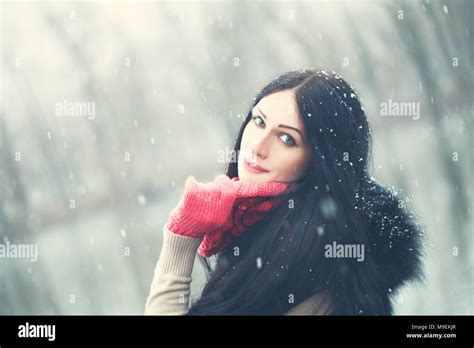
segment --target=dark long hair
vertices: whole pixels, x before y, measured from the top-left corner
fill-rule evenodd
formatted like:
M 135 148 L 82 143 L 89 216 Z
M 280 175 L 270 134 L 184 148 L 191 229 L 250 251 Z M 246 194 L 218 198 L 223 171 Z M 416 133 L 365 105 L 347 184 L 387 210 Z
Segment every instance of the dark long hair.
M 371 146 L 371 134 L 368 121 L 355 90 L 336 73 L 313 68 L 288 72 L 276 78 L 263 88 L 256 97 L 241 127 L 235 142 L 234 152 L 239 153 L 243 132 L 252 116 L 251 110 L 263 97 L 279 91 L 293 89 L 299 113 L 309 138 L 313 159 L 307 174 L 298 184 L 298 189 L 272 198 L 284 203 L 278 205 L 260 222 L 250 227 L 238 237 L 234 238 L 226 250 L 216 256 L 215 269 L 210 268 L 211 259 L 201 258 L 209 271 L 207 282 L 200 298 L 192 304 L 187 314 L 226 315 L 269 315 L 284 314 L 293 306 L 318 293 L 330 293 L 331 310 L 329 314 L 389 314 L 392 310 L 386 294 L 386 289 L 371 253 L 367 253 L 364 262 L 358 262 L 354 259 L 325 257 L 324 246 L 334 243 L 368 244 L 367 220 L 357 207 L 361 187 L 369 180 L 367 171 Z M 237 161 L 228 163 L 226 174 L 232 178 L 238 176 Z

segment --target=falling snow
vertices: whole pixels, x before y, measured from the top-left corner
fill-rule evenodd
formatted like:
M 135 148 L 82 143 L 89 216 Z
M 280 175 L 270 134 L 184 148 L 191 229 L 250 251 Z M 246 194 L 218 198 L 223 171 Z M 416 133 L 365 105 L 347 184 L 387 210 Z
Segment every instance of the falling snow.
M 345 210 L 350 206 L 366 219 L 370 250 L 388 261 L 381 277 L 392 280 L 400 263 L 407 271 L 406 261 L 418 256 L 421 248 L 414 241 L 420 232 L 428 280 L 423 288 L 409 283 L 400 290 L 391 283 L 387 290 L 397 313 L 433 314 L 433 302 L 439 312 L 449 314 L 472 314 L 472 284 L 466 276 L 470 271 L 473 251 L 469 239 L 472 227 L 469 121 L 473 110 L 470 83 L 469 47 L 471 26 L 471 1 L 429 2 L 418 3 L 403 2 L 403 18 L 392 8 L 361 3 L 353 7 L 347 4 L 302 2 L 291 16 L 262 16 L 246 7 L 223 4 L 222 12 L 209 3 L 161 6 L 160 2 L 150 4 L 150 11 L 139 10 L 141 5 L 131 4 L 130 11 L 115 14 L 113 6 L 92 4 L 86 16 L 72 7 L 65 13 L 59 4 L 25 10 L 15 2 L 3 8 L 2 31 L 5 49 L 10 55 L 2 63 L 2 78 L 9 88 L 3 89 L 1 166 L 2 207 L 0 211 L 1 239 L 5 244 L 21 234 L 21 240 L 39 245 L 39 262 L 31 265 L 29 260 L 6 262 L 2 274 L 9 285 L 0 297 L 0 311 L 7 314 L 92 314 L 137 313 L 143 310 L 143 286 L 149 281 L 163 241 L 163 227 L 172 208 L 180 199 L 187 174 L 205 181 L 221 172 L 227 163 L 216 161 L 215 151 L 231 145 L 264 81 L 285 70 L 288 63 L 315 61 L 310 48 L 316 32 L 324 48 L 317 57 L 336 71 L 318 71 L 318 81 L 327 87 L 322 98 L 313 96 L 308 82 L 300 102 L 310 105 L 299 113 L 311 127 L 315 170 L 320 170 L 307 187 L 317 209 L 294 225 L 319 242 L 334 236 L 333 225 L 355 228 Z M 382 116 L 380 105 L 390 99 L 393 103 L 420 103 L 421 119 Z M 280 148 L 277 160 L 272 148 L 264 148 L 256 139 L 251 145 L 268 151 L 262 163 L 281 166 L 296 149 Z M 290 254 L 300 243 L 299 237 L 288 233 L 280 238 L 275 253 Z M 358 139 L 374 129 L 370 157 L 357 150 L 366 143 L 347 138 L 353 132 Z M 276 33 L 287 32 L 291 22 L 292 49 L 299 57 L 288 55 L 288 47 L 278 44 Z M 271 22 L 274 31 L 253 30 L 250 42 L 243 34 L 244 22 L 253 23 L 257 18 L 262 29 Z M 85 104 L 68 115 L 55 109 L 65 100 Z M 196 265 L 193 271 L 192 293 L 197 293 L 205 278 Z M 286 260 L 273 264 L 280 273 L 270 275 L 283 279 L 291 265 Z M 243 53 L 252 41 L 259 43 L 259 55 Z M 316 265 L 305 264 L 300 271 L 307 269 L 318 283 Z M 371 174 L 368 184 L 358 179 L 366 165 Z M 275 3 L 274 13 L 288 13 L 287 4 Z M 255 266 L 264 272 L 262 257 L 255 257 Z M 170 26 L 179 31 L 177 41 L 170 33 Z M 383 40 L 374 39 L 373 32 L 383 32 Z M 103 26 L 100 19 L 119 17 Z M 71 293 L 78 302 L 73 306 L 68 302 Z M 370 124 L 360 123 L 364 111 Z M 352 269 L 340 266 L 341 275 Z M 367 110 L 358 104 L 365 98 Z M 132 246 L 136 253 L 123 254 Z M 263 13 L 271 7 L 262 2 Z M 99 48 L 107 44 L 106 56 Z M 312 207 L 306 201 L 297 207 Z M 355 86 L 345 86 L 343 78 Z M 342 161 L 344 151 L 351 155 Z M 329 146 L 336 154 L 324 150 Z

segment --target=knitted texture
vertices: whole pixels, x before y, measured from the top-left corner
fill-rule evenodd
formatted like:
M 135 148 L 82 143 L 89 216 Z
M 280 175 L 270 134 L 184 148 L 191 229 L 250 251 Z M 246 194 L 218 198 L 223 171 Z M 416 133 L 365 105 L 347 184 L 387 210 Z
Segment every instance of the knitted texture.
M 184 236 L 197 237 L 204 237 L 208 232 L 213 231 L 228 225 L 228 221 L 233 205 L 237 199 L 244 198 L 261 196 L 277 195 L 283 193 L 290 184 L 279 182 L 258 183 L 242 181 L 237 177 L 231 179 L 226 175 L 218 175 L 213 182 L 207 183 L 199 183 L 193 176 L 189 176 L 186 181 L 183 195 L 176 208 L 171 211 L 168 221 L 165 226 L 173 233 Z
M 253 198 L 244 199 L 240 204 L 236 204 L 234 215 L 231 215 L 223 226 L 206 234 L 203 239 L 198 249 L 199 254 L 206 257 L 209 257 L 217 253 L 224 251 L 226 247 L 230 244 L 231 240 L 242 233 L 247 229 L 263 219 L 272 209 L 275 206 L 280 204 L 282 202 L 274 201 L 266 201 L 256 204 Z

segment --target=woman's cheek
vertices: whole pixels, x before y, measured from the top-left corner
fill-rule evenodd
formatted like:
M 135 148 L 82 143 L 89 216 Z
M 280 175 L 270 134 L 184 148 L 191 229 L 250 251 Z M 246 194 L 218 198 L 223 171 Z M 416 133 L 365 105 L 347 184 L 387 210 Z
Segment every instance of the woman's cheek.
M 308 156 L 304 156 L 299 162 L 297 165 L 297 172 L 295 176 L 295 181 L 297 181 L 304 177 L 307 173 L 309 169 L 310 165 L 309 160 L 307 157 Z
M 286 159 L 286 162 L 283 158 L 279 163 L 287 163 L 286 167 L 280 172 L 284 175 L 281 176 L 288 182 L 298 181 L 305 173 L 305 169 L 307 165 L 303 156 L 300 154 L 298 154 L 295 159 L 295 155 L 294 153 Z
M 260 130 L 253 126 L 249 123 L 244 130 L 242 135 L 241 146 L 241 152 L 243 152 L 246 158 L 252 158 L 254 155 L 252 150 L 256 142 L 261 140 L 257 138 L 263 135 L 260 134 Z M 273 156 L 272 152 L 273 144 L 270 144 L 267 150 L 268 156 Z
M 247 125 L 242 135 L 241 148 L 247 149 L 248 145 L 247 147 L 248 139 L 252 139 L 252 132 L 248 125 Z

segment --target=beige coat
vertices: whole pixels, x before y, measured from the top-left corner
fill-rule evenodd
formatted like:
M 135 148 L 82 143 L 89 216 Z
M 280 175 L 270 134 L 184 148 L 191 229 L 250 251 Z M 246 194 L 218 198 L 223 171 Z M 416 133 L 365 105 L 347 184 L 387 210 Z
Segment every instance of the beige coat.
M 163 226 L 163 243 L 161 253 L 155 267 L 153 280 L 150 287 L 150 291 L 145 306 L 145 315 L 183 315 L 187 313 L 189 308 L 191 276 L 197 250 L 203 238 L 195 238 L 176 235 Z M 316 294 L 295 306 L 288 311 L 285 315 L 323 315 L 327 312 L 328 308 L 327 304 L 322 305 L 323 301 L 323 296 Z

